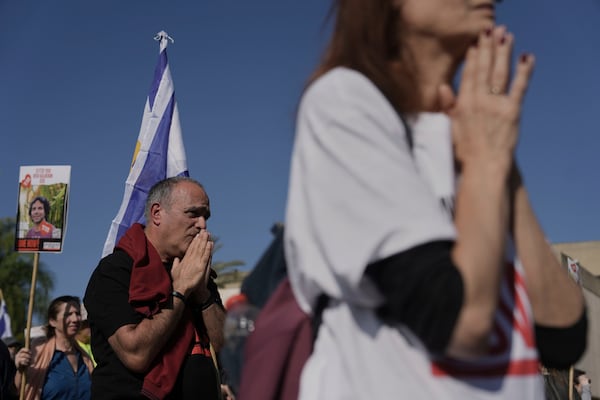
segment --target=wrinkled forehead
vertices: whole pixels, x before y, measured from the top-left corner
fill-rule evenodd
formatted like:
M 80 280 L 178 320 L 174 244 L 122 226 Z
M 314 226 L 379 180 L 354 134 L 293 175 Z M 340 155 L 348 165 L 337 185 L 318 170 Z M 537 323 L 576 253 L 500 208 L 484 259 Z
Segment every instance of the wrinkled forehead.
M 176 206 L 185 208 L 192 207 L 200 207 L 209 209 L 210 205 L 209 198 L 204 189 L 200 186 L 192 182 L 180 182 L 173 190 L 170 197 L 171 206 Z

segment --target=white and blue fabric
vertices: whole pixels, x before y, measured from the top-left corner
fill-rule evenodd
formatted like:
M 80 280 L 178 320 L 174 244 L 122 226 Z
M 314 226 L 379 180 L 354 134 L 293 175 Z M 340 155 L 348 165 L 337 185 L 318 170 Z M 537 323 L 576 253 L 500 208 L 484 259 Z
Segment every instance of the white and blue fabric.
M 12 332 L 10 316 L 9 316 L 5 301 L 2 299 L 0 302 L 0 338 L 12 337 Z
M 160 180 L 174 176 L 189 176 L 187 165 L 173 83 L 168 62 L 166 48 L 170 37 L 162 30 L 157 35 L 155 39 L 160 41 L 160 53 L 150 91 L 146 104 L 130 171 L 126 181 L 125 191 L 120 209 L 112 223 L 103 250 L 103 256 L 112 253 L 115 245 L 127 229 L 136 222 L 145 224 L 144 208 L 147 195 L 151 187 Z

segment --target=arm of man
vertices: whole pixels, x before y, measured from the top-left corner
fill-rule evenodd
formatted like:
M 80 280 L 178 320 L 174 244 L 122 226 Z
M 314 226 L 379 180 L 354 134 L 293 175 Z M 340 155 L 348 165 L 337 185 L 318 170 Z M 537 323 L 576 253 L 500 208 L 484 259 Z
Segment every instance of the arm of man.
M 123 364 L 132 371 L 140 373 L 146 372 L 154 359 L 171 337 L 182 315 L 186 305 L 182 298 L 174 297 L 170 307 L 162 308 L 160 312 L 150 318 L 146 318 L 136 324 L 128 324 L 120 327 L 107 340 Z M 199 288 L 201 292 L 206 291 L 206 283 L 210 270 L 209 263 L 212 246 L 208 233 L 205 231 L 195 236 L 182 259 L 175 258 L 171 271 L 173 290 L 183 294 L 186 299 Z
M 211 344 L 216 352 L 219 352 L 223 346 L 225 341 L 224 336 L 224 323 L 226 316 L 226 312 L 223 306 L 217 286 L 213 279 L 217 276 L 215 271 L 209 268 L 207 279 L 207 283 L 201 286 L 194 292 L 192 300 L 195 302 L 195 309 L 202 313 L 202 318 Z
M 172 308 L 164 308 L 158 313 L 150 318 L 143 319 L 139 324 L 131 324 L 125 325 L 116 330 L 114 334 L 107 339 L 109 343 L 123 364 L 132 371 L 138 373 L 143 373 L 147 371 L 155 357 L 157 356 L 173 333 L 181 316 L 182 316 L 185 305 L 182 300 L 173 297 Z
M 202 315 L 209 339 L 215 351 L 218 352 L 222 349 L 225 341 L 223 328 L 226 315 L 225 309 L 223 307 L 219 302 L 215 302 L 202 311 Z

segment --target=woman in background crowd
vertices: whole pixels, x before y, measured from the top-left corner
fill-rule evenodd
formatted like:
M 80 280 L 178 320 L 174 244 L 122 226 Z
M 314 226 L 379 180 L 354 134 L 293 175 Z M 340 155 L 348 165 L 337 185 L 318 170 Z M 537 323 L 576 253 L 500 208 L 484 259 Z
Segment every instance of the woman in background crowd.
M 85 351 L 77 344 L 76 335 L 79 330 L 81 321 L 80 304 L 79 298 L 72 296 L 62 296 L 53 300 L 48 309 L 48 323 L 46 327 L 46 337 L 32 340 L 31 350 L 24 348 L 19 351 L 14 359 L 17 370 L 15 377 L 15 384 L 20 391 L 22 373 L 26 370 L 25 400 L 39 399 L 43 400 L 54 399 L 62 399 L 66 400 L 77 399 L 85 400 L 90 398 L 91 374 L 94 368 L 92 361 Z

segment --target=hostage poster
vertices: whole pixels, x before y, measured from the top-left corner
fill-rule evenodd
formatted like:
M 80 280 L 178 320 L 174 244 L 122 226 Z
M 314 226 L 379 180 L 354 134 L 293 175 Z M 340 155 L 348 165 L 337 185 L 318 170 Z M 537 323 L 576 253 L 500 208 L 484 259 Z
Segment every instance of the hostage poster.
M 15 250 L 19 252 L 52 252 L 57 253 L 62 251 L 66 224 L 69 182 L 71 166 L 20 166 L 19 179 L 18 205 L 16 221 Z

